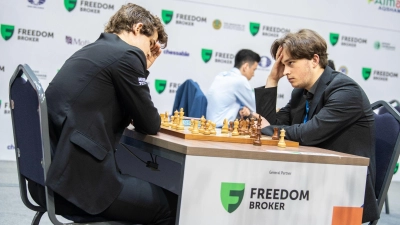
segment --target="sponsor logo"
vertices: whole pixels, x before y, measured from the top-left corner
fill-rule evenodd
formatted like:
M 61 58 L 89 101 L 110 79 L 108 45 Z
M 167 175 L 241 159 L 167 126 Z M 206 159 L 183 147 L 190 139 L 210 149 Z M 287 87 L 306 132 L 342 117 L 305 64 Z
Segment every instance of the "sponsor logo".
M 173 93 L 172 94 L 176 93 L 176 92 L 180 85 L 180 83 L 174 82 L 170 82 L 169 85 L 169 93 Z
M 142 85 L 146 85 L 147 83 L 146 78 L 142 77 L 138 77 L 138 84 L 142 86 Z
M 3 39 L 7 41 L 8 40 L 13 36 L 14 30 L 15 27 L 12 25 L 1 24 L 0 27 L 1 33 L 1 37 L 2 35 Z
M 348 75 L 348 68 L 346 66 L 342 66 L 338 68 L 338 71 L 344 74 Z
M 5 67 L 0 65 L 0 71 L 1 71 L 5 72 Z M 1 100 L 0 103 L 1 105 Z
M 222 205 L 227 212 L 230 213 L 234 212 L 240 205 L 243 199 L 245 188 L 245 184 L 243 183 L 232 183 L 222 182 L 221 185 L 220 193 L 220 197 Z
M 381 49 L 386 50 L 393 51 L 397 48 L 395 46 L 390 43 L 386 42 L 381 42 L 378 41 L 374 42 L 374 48 L 378 50 Z
M 91 43 L 90 41 L 86 40 L 82 40 L 78 38 L 74 38 L 70 36 L 66 36 L 65 39 L 66 43 L 70 45 L 75 45 L 84 46 Z
M 270 58 L 266 56 L 261 56 L 260 62 L 258 64 L 258 68 L 256 69 L 263 70 L 267 70 L 270 66 L 272 62 Z
M 15 148 L 16 147 L 12 144 L 7 146 L 7 150 L 14 150 Z
M 276 38 L 280 36 L 280 34 L 289 33 L 290 31 L 290 29 L 288 28 L 283 28 L 268 26 L 263 26 L 262 29 L 262 35 L 265 36 L 272 37 Z
M 202 58 L 205 63 L 209 62 L 212 56 L 212 54 L 213 50 L 209 49 L 202 49 L 201 54 Z
M 175 23 L 179 25 L 193 26 L 198 23 L 207 23 L 207 18 L 205 17 L 195 15 L 191 15 L 179 13 L 176 13 L 175 19 Z M 165 10 L 163 9 L 161 13 L 162 15 L 161 14 L 162 19 L 165 24 L 168 24 L 173 20 L 174 16 L 174 12 L 171 10 Z
M 155 88 L 157 92 L 157 93 L 161 94 L 166 88 L 167 80 L 162 80 L 156 79 L 155 82 Z
M 64 5 L 67 11 L 70 12 L 75 9 L 77 2 L 77 0 L 64 0 Z
M 217 20 L 214 20 L 212 24 L 214 29 L 219 30 L 222 26 L 222 22 L 220 20 L 216 19 Z
M 221 28 L 229 30 L 242 31 L 246 30 L 245 29 L 245 25 L 243 24 L 232 23 L 228 22 L 223 22 L 222 24 L 222 21 L 218 19 L 217 19 L 213 21 L 213 25 L 212 23 L 214 29 L 219 30 Z
M 344 35 L 340 36 L 340 34 L 336 33 L 330 33 L 330 43 L 334 46 L 340 41 L 340 42 L 342 46 L 351 47 L 357 47 L 357 44 L 367 44 L 367 39 L 358 37 L 342 36 Z
M 101 13 L 101 10 L 114 10 L 114 6 L 115 5 L 106 3 L 100 2 L 89 1 L 81 0 L 80 3 L 79 7 L 80 9 L 79 11 L 87 13 L 93 13 L 97 14 Z M 64 6 L 67 11 L 70 12 L 74 10 L 77 4 L 77 0 L 64 0 Z
M 34 8 L 43 9 L 43 6 L 42 6 L 45 2 L 47 0 L 29 0 L 27 1 L 31 4 L 27 6 L 30 8 Z
M 250 33 L 254 36 L 259 32 L 260 24 L 261 23 L 251 22 L 250 21 L 249 27 Z
M 166 54 L 180 56 L 188 57 L 191 55 L 188 52 L 184 51 L 175 51 L 166 49 L 162 51 L 164 52 L 162 53 Z
M 35 30 L 22 28 L 18 28 L 18 32 L 17 40 L 26 41 L 39 42 L 40 38 L 54 38 L 54 32 Z M 1 24 L 1 34 L 4 40 L 8 40 L 12 37 L 14 33 L 15 27 L 12 25 Z
M 369 5 L 370 4 L 373 3 L 374 6 L 377 7 L 378 10 L 381 10 L 386 12 L 395 13 L 400 13 L 400 0 L 368 0 Z
M 278 98 L 284 99 L 284 94 L 278 94 L 277 97 Z
M 10 114 L 11 112 L 9 102 L 4 102 L 4 114 Z
M 379 70 L 374 70 L 371 68 L 363 67 L 362 70 L 362 75 L 364 79 L 364 80 L 368 80 L 371 76 L 372 74 L 372 79 L 375 80 L 383 81 L 387 81 L 390 79 L 398 78 L 398 72 L 387 71 Z

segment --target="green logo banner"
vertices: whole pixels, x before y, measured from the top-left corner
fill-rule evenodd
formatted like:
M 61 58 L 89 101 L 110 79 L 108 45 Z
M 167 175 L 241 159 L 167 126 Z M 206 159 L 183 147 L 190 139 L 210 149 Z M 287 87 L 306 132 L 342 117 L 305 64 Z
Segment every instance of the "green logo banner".
M 0 28 L 1 30 L 1 35 L 3 38 L 3 39 L 7 41 L 8 40 L 13 36 L 14 28 L 14 26 L 12 25 L 1 24 Z
M 335 46 L 337 43 L 339 39 L 339 34 L 337 33 L 330 33 L 330 44 L 331 42 L 332 46 Z
M 64 0 L 64 5 L 67 10 L 67 11 L 71 12 L 76 6 L 77 2 L 77 0 Z
M 250 33 L 254 36 L 258 33 L 260 27 L 260 23 L 252 22 L 250 22 L 249 29 L 250 29 Z
M 375 41 L 377 42 L 374 42 L 374 48 L 378 50 L 380 49 L 381 45 L 379 41 Z
M 173 17 L 173 11 L 169 10 L 162 10 L 162 19 L 166 25 L 167 24 L 170 23 Z
M 372 69 L 370 68 L 362 68 L 362 75 L 365 80 L 366 80 L 370 77 Z
M 211 60 L 213 50 L 209 49 L 202 49 L 202 52 L 201 53 L 203 61 L 206 63 Z
M 225 210 L 230 213 L 234 212 L 239 206 L 242 202 L 245 188 L 245 184 L 243 183 L 229 183 L 223 182 L 222 181 L 221 186 L 220 196 L 222 204 Z
M 167 80 L 160 80 L 156 79 L 155 82 L 155 87 L 156 91 L 160 94 L 165 90 L 167 82 Z

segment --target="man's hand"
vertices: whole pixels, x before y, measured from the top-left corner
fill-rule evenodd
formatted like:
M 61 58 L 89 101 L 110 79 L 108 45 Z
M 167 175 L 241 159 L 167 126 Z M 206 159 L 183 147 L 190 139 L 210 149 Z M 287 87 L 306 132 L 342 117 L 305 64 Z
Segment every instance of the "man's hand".
M 276 87 L 278 83 L 278 82 L 284 75 L 284 66 L 282 62 L 283 54 L 283 48 L 281 45 L 278 49 L 278 50 L 275 57 L 276 60 L 272 68 L 269 76 L 268 76 L 265 88 L 272 87 Z
M 150 53 L 146 56 L 147 60 L 147 69 L 149 69 L 156 59 L 161 53 L 161 46 L 157 41 L 156 45 L 155 43 L 151 49 L 150 48 L 151 53 Z
M 239 109 L 239 114 L 241 118 L 250 116 L 251 111 L 250 110 L 250 109 L 245 106 L 240 110 Z

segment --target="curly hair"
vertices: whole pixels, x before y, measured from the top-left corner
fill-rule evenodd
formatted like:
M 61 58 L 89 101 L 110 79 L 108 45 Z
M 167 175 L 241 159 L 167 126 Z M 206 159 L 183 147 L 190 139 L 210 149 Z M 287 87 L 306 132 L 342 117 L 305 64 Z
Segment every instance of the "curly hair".
M 158 41 L 162 48 L 166 48 L 168 40 L 168 36 L 164 29 L 164 27 L 160 20 L 158 16 L 153 15 L 147 10 L 140 6 L 132 3 L 127 3 L 129 4 L 124 5 L 111 17 L 109 21 L 105 27 L 104 32 L 109 33 L 113 33 L 118 34 L 122 32 L 122 31 L 133 32 L 133 25 L 139 23 L 143 23 L 140 33 L 149 37 L 153 35 L 155 31 L 158 33 Z
M 288 52 L 293 59 L 302 59 L 304 58 L 309 60 L 313 58 L 316 53 L 319 57 L 319 65 L 324 69 L 328 64 L 328 59 L 327 46 L 326 42 L 319 34 L 312 30 L 308 29 L 302 29 L 295 33 L 288 33 L 281 38 L 274 41 L 271 47 L 271 54 L 274 59 L 276 59 L 276 54 L 278 50 L 279 46 L 283 46 Z

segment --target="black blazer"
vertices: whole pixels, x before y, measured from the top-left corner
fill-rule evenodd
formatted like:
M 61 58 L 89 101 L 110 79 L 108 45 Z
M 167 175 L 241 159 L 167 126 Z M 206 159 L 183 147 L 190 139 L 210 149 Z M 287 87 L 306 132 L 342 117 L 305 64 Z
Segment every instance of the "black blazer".
M 306 123 L 303 123 L 305 108 L 305 104 L 304 89 L 293 89 L 291 99 L 287 105 L 276 112 L 277 88 L 265 88 L 263 87 L 255 89 L 257 112 L 267 119 L 271 125 L 279 125 L 285 129 L 287 139 L 299 142 L 302 145 L 313 146 L 336 151 L 370 158 L 366 188 L 363 221 L 370 221 L 379 218 L 374 190 L 375 184 L 375 129 L 373 113 L 368 98 L 360 86 L 348 76 L 333 70 L 327 66 L 320 78 L 309 111 L 309 116 L 310 120 Z M 273 126 L 269 126 L 262 129 L 262 133 L 269 135 L 273 135 Z
M 146 59 L 144 54 L 140 49 L 123 42 L 116 34 L 102 33 L 97 41 L 84 47 L 71 56 L 65 63 L 49 85 L 45 93 L 47 99 L 51 145 L 53 152 L 53 161 L 49 170 L 46 184 L 54 191 L 69 201 L 91 214 L 97 214 L 105 210 L 119 194 L 123 186 L 122 181 L 115 162 L 115 150 L 124 129 L 132 118 L 136 130 L 149 134 L 156 134 L 160 127 L 160 117 L 151 100 L 149 89 L 146 80 L 148 75 Z

